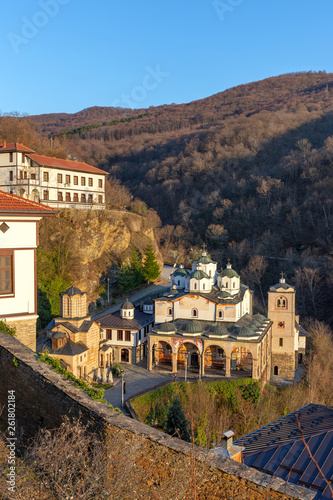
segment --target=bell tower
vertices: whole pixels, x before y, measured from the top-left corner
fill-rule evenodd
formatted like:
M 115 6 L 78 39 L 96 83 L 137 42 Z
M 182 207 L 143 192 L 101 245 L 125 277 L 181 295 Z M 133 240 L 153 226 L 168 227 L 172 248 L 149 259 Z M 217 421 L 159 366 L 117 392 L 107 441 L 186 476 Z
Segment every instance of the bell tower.
M 295 375 L 298 344 L 298 338 L 297 331 L 295 327 L 295 289 L 290 285 L 286 283 L 283 273 L 281 273 L 281 277 L 278 283 L 270 287 L 268 294 L 268 318 L 273 322 L 272 329 L 272 355 L 271 366 L 272 368 L 271 377 L 277 376 L 293 382 Z

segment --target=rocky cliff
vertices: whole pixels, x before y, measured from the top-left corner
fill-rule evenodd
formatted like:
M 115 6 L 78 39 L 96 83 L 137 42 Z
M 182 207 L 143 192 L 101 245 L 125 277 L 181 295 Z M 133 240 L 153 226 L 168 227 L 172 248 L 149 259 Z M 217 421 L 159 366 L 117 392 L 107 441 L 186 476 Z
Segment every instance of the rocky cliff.
M 111 269 L 126 262 L 133 246 L 141 253 L 149 243 L 153 245 L 158 260 L 161 266 L 163 262 L 154 235 L 154 220 L 149 211 L 146 217 L 123 210 L 106 210 L 102 211 L 84 210 L 61 210 L 53 217 L 41 221 L 40 228 L 40 240 L 38 254 L 38 276 L 39 286 L 47 295 L 52 305 L 52 295 L 56 304 L 58 300 L 58 295 L 67 285 L 71 283 L 87 292 L 90 300 L 95 300 L 105 289 L 106 279 L 108 275 L 111 285 L 114 280 L 115 274 Z

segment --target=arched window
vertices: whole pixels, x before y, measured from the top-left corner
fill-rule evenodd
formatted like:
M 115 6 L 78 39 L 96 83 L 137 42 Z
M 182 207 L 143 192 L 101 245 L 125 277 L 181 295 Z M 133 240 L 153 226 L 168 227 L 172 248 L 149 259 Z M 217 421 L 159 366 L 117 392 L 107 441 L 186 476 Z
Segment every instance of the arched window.
M 203 290 L 205 290 L 205 283 L 203 283 Z
M 287 299 L 283 296 L 281 296 L 276 299 L 276 308 L 285 309 L 287 308 Z
M 79 315 L 79 302 L 77 298 L 75 302 L 76 310 L 76 317 L 80 316 Z
M 233 283 L 233 288 L 237 287 L 236 286 L 236 283 L 234 281 Z
M 180 286 L 180 279 L 178 279 L 178 286 Z
M 278 366 L 274 366 L 274 375 L 278 375 Z
M 71 298 L 67 297 L 67 315 L 69 316 L 71 312 L 70 309 L 70 299 Z
M 209 269 L 209 277 L 211 277 L 212 273 L 211 269 L 210 271 Z
M 218 318 L 223 319 L 223 312 L 224 311 L 220 310 L 218 312 Z
M 198 310 L 196 309 L 192 309 L 191 315 L 193 316 L 191 317 L 198 317 Z
M 167 314 L 170 315 L 172 315 L 172 309 L 170 308 L 168 308 Z
M 197 283 L 194 283 L 194 288 L 196 291 L 197 287 Z

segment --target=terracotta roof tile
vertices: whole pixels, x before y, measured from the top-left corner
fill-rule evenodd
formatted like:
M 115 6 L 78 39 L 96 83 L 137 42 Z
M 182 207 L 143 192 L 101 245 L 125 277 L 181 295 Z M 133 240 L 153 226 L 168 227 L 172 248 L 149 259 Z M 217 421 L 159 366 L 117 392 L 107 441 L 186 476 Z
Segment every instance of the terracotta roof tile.
M 98 174 L 103 175 L 107 175 L 107 172 L 87 164 L 83 162 L 79 162 L 71 160 L 65 159 L 61 159 L 52 157 L 48 157 L 43 155 L 30 154 L 29 157 L 41 165 L 45 165 L 45 166 L 78 171 Z
M 28 153 L 32 153 L 35 151 L 27 147 L 20 143 L 15 142 L 13 143 L 5 143 L 5 141 L 3 141 L 0 145 L 0 153 L 4 151 L 19 151 Z
M 48 214 L 53 215 L 57 210 L 47 206 L 40 203 L 29 200 L 0 190 L 0 213 L 7 212 L 32 213 L 36 214 L 40 213 L 44 215 Z

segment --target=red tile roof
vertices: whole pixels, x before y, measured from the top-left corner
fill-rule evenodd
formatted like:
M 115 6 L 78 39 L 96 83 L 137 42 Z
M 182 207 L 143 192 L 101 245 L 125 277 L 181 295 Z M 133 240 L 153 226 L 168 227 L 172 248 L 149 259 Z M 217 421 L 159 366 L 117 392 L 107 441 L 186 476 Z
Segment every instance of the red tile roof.
M 44 165 L 48 167 L 53 167 L 62 169 L 78 171 L 103 175 L 107 175 L 107 172 L 87 164 L 83 162 L 79 162 L 71 160 L 55 158 L 53 157 L 49 157 L 42 155 L 30 154 L 29 157 L 41 165 Z
M 29 153 L 34 153 L 34 150 L 31 149 L 27 147 L 20 143 L 15 142 L 13 143 L 6 143 L 4 140 L 0 145 L 0 153 L 4 151 L 19 151 Z
M 0 214 L 5 213 L 9 214 L 20 213 L 29 214 L 54 215 L 57 210 L 47 206 L 40 203 L 29 200 L 0 190 Z

